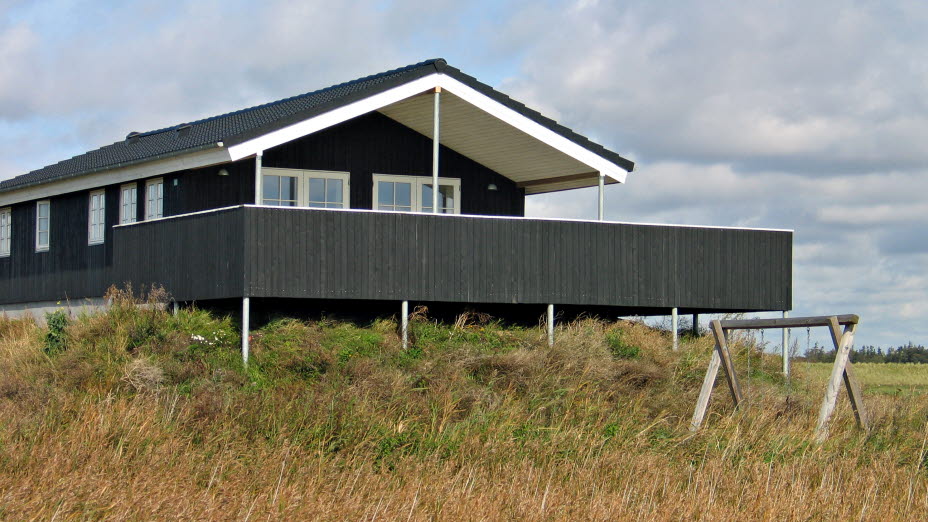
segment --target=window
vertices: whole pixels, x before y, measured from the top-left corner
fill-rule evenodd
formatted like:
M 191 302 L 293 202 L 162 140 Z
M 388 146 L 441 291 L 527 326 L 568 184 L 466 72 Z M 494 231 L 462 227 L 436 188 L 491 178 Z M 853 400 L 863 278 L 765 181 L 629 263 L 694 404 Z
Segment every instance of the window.
M 262 204 L 276 206 L 295 206 L 321 208 L 348 208 L 349 192 L 349 173 L 324 171 L 270 168 L 264 168 L 262 172 Z
M 36 251 L 40 252 L 49 250 L 50 240 L 50 200 L 37 201 L 36 239 Z
M 0 257 L 6 257 L 10 255 L 11 251 L 11 233 L 12 229 L 11 222 L 11 208 L 5 208 L 0 210 Z
M 133 183 L 120 186 L 120 224 L 133 223 L 137 220 L 137 183 Z
M 88 227 L 88 244 L 100 244 L 104 242 L 105 228 L 105 194 L 104 190 L 90 192 Z
M 162 178 L 146 181 L 146 220 L 155 219 L 163 217 L 164 184 Z
M 297 175 L 279 175 L 263 174 L 262 183 L 262 188 L 263 202 L 265 205 L 278 206 L 298 206 L 298 190 L 297 190 L 299 178 Z
M 374 174 L 373 178 L 374 186 L 374 198 L 373 205 L 376 210 L 417 212 L 432 213 L 432 182 L 433 178 L 429 177 Z M 452 178 L 439 178 L 439 212 L 449 214 L 460 214 L 460 179 Z

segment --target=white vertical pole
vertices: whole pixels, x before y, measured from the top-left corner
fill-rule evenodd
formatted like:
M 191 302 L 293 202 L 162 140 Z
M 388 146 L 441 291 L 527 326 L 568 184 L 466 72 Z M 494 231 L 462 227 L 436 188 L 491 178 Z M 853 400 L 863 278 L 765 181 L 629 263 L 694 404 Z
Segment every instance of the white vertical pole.
M 439 167 L 440 129 L 440 99 L 441 87 L 436 87 L 434 93 L 433 126 L 433 147 L 432 170 L 433 183 L 432 184 L 432 207 L 433 213 L 439 213 L 438 203 L 439 197 Z
M 550 303 L 547 307 L 547 331 L 548 343 L 549 347 L 553 347 L 554 341 L 554 305 Z
M 673 344 L 672 346 L 674 351 L 678 350 L 678 320 L 679 322 L 678 313 L 678 308 L 673 307 L 671 311 L 672 323 L 672 334 Z
M 409 315 L 408 308 L 408 301 L 404 300 L 401 304 L 401 324 L 402 346 L 404 350 L 408 348 L 408 319 Z
M 605 177 L 603 173 L 600 172 L 598 182 L 598 220 L 603 222 L 604 218 L 604 179 Z
M 243 297 L 242 304 L 242 352 L 243 362 L 247 367 L 249 355 L 249 343 L 250 321 L 250 297 Z
M 262 170 L 262 162 L 263 152 L 259 152 L 256 154 L 255 167 L 255 204 L 258 205 L 262 204 L 263 200 L 262 187 L 263 189 Z
M 781 348 L 782 356 L 782 369 L 784 376 L 789 377 L 790 373 L 789 346 L 789 328 L 782 328 L 782 344 Z M 783 310 L 782 315 L 783 319 L 788 318 L 789 312 Z
M 172 313 L 175 317 L 178 314 L 179 310 L 179 305 L 177 301 L 172 301 Z

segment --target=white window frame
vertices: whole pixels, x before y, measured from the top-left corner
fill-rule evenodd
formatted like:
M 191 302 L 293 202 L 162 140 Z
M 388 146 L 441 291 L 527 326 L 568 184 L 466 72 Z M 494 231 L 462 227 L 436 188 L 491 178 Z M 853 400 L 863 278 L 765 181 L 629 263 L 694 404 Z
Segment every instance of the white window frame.
M 138 218 L 137 202 L 138 203 L 138 183 L 128 183 L 120 186 L 120 204 L 119 208 L 120 216 L 119 220 L 121 224 L 135 223 Z M 126 202 L 126 191 L 130 191 L 131 197 L 131 201 Z
M 105 190 L 101 190 L 90 191 L 88 202 L 89 206 L 88 217 L 88 245 L 94 245 L 103 244 L 105 240 L 106 221 L 105 216 Z M 94 208 L 94 202 L 95 198 L 98 203 L 97 208 Z
M 11 254 L 11 249 L 12 243 L 11 239 L 12 231 L 12 218 L 11 207 L 7 207 L 5 208 L 0 208 L 0 257 L 9 257 Z
M 303 206 L 300 201 L 301 187 L 300 179 L 302 171 L 293 169 L 265 168 L 261 168 L 261 204 L 272 206 L 281 206 L 273 202 L 286 201 L 293 201 L 296 207 Z M 276 199 L 269 203 L 266 198 L 267 194 L 265 194 L 264 185 L 265 178 L 269 176 L 280 177 L 288 177 L 296 179 L 295 194 L 295 199 L 290 199 L 286 200 L 280 199 Z M 284 205 L 285 208 L 290 205 Z
M 146 181 L 145 188 L 145 219 L 147 220 L 158 219 L 164 217 L 164 183 L 163 178 L 157 178 Z M 148 197 L 152 186 L 160 186 L 160 198 L 157 192 L 154 201 L 154 202 Z
M 335 207 L 314 206 L 314 203 L 321 203 L 311 201 L 309 196 L 311 179 L 342 180 L 342 209 L 350 208 L 350 174 L 347 172 L 329 171 L 313 170 L 303 170 L 301 182 L 304 186 L 300 191 L 301 196 L 305 196 L 305 206 L 320 209 L 330 209 Z
M 262 189 L 261 204 L 267 205 L 263 191 L 264 176 L 281 176 L 297 178 L 296 195 L 296 207 L 301 207 L 319 209 L 334 209 L 330 207 L 312 206 L 309 197 L 309 179 L 336 179 L 342 181 L 342 209 L 350 208 L 350 172 L 277 168 L 262 167 L 261 172 L 262 177 L 261 184 Z
M 431 206 L 431 201 L 425 202 L 420 201 L 422 189 L 423 185 L 431 185 L 433 180 L 432 176 L 417 176 L 386 174 L 379 174 L 375 173 L 373 176 L 373 195 L 372 208 L 377 211 L 388 212 L 395 212 L 391 210 L 382 210 L 378 209 L 379 203 L 378 182 L 392 182 L 411 183 L 413 192 L 411 202 L 412 208 L 412 212 L 419 213 L 425 212 L 422 208 Z M 452 186 L 454 191 L 453 194 L 454 206 L 451 214 L 459 215 L 461 211 L 461 199 L 460 195 L 461 191 L 460 186 L 461 182 L 460 178 L 455 178 L 439 177 L 439 187 L 444 186 Z M 427 213 L 432 213 L 431 209 Z
M 50 233 L 51 215 L 50 200 L 41 200 L 36 202 L 36 217 L 35 240 L 36 252 L 47 252 L 50 248 Z M 46 232 L 47 234 L 46 243 L 41 243 L 41 223 L 42 219 L 46 219 Z M 40 218 L 40 210 L 43 205 L 48 207 L 47 218 Z

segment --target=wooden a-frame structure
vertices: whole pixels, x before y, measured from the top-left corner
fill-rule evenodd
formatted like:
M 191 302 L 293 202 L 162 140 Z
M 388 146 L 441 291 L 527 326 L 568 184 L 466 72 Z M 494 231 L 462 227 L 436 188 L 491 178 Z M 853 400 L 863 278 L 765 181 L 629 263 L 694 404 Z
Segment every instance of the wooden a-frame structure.
M 827 425 L 836 405 L 837 398 L 842 378 L 845 384 L 858 426 L 863 429 L 868 429 L 868 421 L 864 407 L 861 388 L 854 374 L 849 356 L 859 318 L 856 314 L 841 315 L 785 318 L 779 319 L 722 320 L 711 320 L 712 332 L 716 341 L 709 367 L 703 382 L 691 423 L 691 430 L 696 431 L 702 424 L 720 365 L 723 369 L 736 409 L 744 399 L 734 367 L 728 344 L 728 332 L 732 330 L 814 327 L 824 326 L 828 327 L 836 350 L 836 357 L 820 411 L 816 431 L 817 438 L 822 441 L 827 435 Z M 844 326 L 843 333 L 840 326 Z

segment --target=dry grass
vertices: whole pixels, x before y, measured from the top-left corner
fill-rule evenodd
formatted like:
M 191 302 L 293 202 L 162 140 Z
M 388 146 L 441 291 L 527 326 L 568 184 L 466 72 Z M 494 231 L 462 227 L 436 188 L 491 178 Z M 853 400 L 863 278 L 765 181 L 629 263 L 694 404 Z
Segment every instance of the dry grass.
M 811 435 L 821 391 L 796 381 L 788 389 L 775 373 L 778 362 L 744 346 L 735 352 L 739 371 L 749 372 L 750 405 L 734 413 L 720 386 L 703 431 L 690 435 L 687 424 L 711 346 L 706 338 L 687 341 L 679 353 L 671 353 L 667 335 L 636 323 L 581 321 L 559 329 L 555 347 L 548 349 L 540 329 L 503 328 L 483 318 L 467 317 L 447 328 L 420 317 L 413 325 L 414 346 L 403 352 L 393 322 L 383 320 L 364 328 L 340 323 L 281 320 L 255 333 L 253 363 L 246 371 L 238 364 L 233 324 L 193 310 L 173 317 L 157 309 L 137 310 L 127 305 L 103 315 L 82 318 L 68 326 L 68 349 L 52 357 L 43 354 L 43 331 L 32 323 L 0 320 L 0 519 L 513 519 L 544 520 L 609 519 L 914 519 L 928 513 L 928 405 L 898 397 L 867 396 L 876 422 L 871 434 L 857 432 L 846 404 L 837 409 L 831 439 L 817 446 Z

